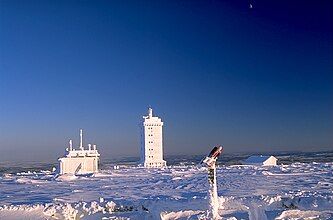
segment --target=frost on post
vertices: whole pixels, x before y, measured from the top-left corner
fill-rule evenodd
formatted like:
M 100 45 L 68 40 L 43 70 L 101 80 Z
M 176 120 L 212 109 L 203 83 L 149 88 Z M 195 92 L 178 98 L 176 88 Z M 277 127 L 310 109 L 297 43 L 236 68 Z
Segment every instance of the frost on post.
M 220 217 L 218 213 L 219 204 L 218 199 L 217 189 L 216 174 L 216 162 L 219 156 L 222 152 L 223 148 L 222 146 L 215 146 L 209 154 L 203 159 L 202 163 L 203 163 L 207 166 L 208 170 L 208 179 L 209 183 L 208 198 L 208 208 L 207 214 L 209 219 L 219 219 Z

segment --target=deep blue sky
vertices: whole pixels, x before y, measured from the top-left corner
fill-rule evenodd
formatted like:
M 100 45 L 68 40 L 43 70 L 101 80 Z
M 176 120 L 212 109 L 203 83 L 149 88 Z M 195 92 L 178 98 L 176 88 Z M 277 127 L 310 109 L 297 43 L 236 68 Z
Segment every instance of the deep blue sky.
M 35 160 L 39 157 L 53 162 L 61 155 L 70 137 L 78 145 L 78 129 L 83 128 L 86 132 L 85 140 L 96 143 L 104 157 L 112 157 L 118 155 L 139 155 L 139 121 L 149 105 L 165 121 L 164 144 L 166 154 L 199 154 L 207 152 L 215 144 L 223 144 L 227 152 L 297 150 L 333 150 L 333 1 L 258 1 L 232 0 L 226 1 L 27 1 L 1 0 L 0 7 L 0 160 L 20 159 Z M 249 2 L 254 6 L 250 10 Z

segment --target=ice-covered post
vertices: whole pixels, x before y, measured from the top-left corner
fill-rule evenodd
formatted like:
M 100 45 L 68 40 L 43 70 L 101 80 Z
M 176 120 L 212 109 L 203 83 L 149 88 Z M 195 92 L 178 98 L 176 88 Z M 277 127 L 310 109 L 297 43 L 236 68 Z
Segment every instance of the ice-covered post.
M 217 190 L 216 175 L 216 159 L 214 159 L 214 161 L 211 167 L 208 167 L 208 178 L 209 184 L 208 197 L 209 207 L 208 214 L 211 219 L 215 219 L 214 220 L 219 218 L 218 210 L 219 206 Z
M 219 214 L 218 213 L 219 204 L 217 190 L 216 169 L 216 162 L 218 157 L 221 153 L 223 149 L 222 146 L 217 146 L 219 147 L 214 147 L 210 154 L 201 162 L 207 165 L 208 171 L 208 180 L 209 184 L 208 197 L 208 207 L 209 209 L 207 213 L 209 219 L 213 219 L 215 220 L 220 218 Z

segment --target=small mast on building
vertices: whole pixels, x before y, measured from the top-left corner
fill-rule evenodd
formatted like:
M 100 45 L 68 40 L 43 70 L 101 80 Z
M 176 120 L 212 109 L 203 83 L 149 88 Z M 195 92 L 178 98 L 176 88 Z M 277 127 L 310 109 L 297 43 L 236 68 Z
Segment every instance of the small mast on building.
M 80 129 L 80 141 L 79 150 L 73 149 L 73 144 L 72 140 L 69 140 L 69 146 L 66 150 L 66 154 L 62 157 L 58 159 L 59 163 L 59 174 L 85 174 L 94 173 L 98 172 L 98 166 L 99 158 L 100 154 L 98 152 L 95 144 L 91 150 L 91 144 L 88 144 L 88 149 L 84 149 L 83 142 L 83 131 L 84 130 Z
M 162 167 L 166 166 L 166 162 L 163 158 L 163 138 L 162 131 L 163 123 L 160 117 L 153 116 L 153 110 L 149 106 L 148 111 L 148 116 L 143 116 L 143 120 L 141 128 L 141 164 L 145 167 L 151 168 L 152 167 Z

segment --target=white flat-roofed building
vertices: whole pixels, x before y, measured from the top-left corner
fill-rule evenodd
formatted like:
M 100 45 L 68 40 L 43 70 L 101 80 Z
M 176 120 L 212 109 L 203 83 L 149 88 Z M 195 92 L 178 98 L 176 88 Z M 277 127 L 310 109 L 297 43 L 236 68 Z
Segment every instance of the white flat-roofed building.
M 72 140 L 69 141 L 69 148 L 66 149 L 66 154 L 62 157 L 58 159 L 59 163 L 59 174 L 75 174 L 73 175 L 80 174 L 89 174 L 98 172 L 98 168 L 99 158 L 100 155 L 97 150 L 95 145 L 88 144 L 88 149 L 84 149 L 83 144 L 83 140 L 82 142 L 83 137 L 82 128 L 80 131 L 80 145 L 79 149 L 73 149 L 72 144 Z
M 141 163 L 144 167 L 153 168 L 158 168 L 166 166 L 166 162 L 163 158 L 163 135 L 162 133 L 163 123 L 160 117 L 153 116 L 153 112 L 150 107 L 148 110 L 148 116 L 143 116 L 143 120 L 141 128 Z
M 273 156 L 253 155 L 255 156 L 251 156 L 245 160 L 243 162 L 244 165 L 251 165 L 268 166 L 272 166 L 277 165 L 277 158 Z

